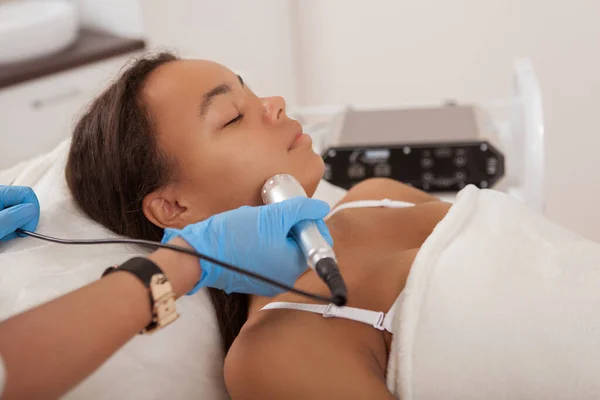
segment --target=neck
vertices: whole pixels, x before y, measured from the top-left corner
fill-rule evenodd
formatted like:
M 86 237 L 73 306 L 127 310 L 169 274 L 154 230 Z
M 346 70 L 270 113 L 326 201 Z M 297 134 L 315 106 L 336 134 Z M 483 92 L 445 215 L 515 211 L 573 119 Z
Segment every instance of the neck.
M 281 294 L 273 297 L 269 297 L 254 295 L 249 295 L 248 319 L 263 308 L 266 305 L 272 302 L 276 301 L 280 301 L 279 298 L 282 294 L 289 293 L 285 292 Z M 298 279 L 296 283 L 302 280 L 308 275 L 312 273 L 308 268 Z
M 272 301 L 273 299 L 268 297 L 253 295 L 249 295 L 249 297 L 248 318 L 250 318 L 255 312 L 260 311 L 260 309 Z

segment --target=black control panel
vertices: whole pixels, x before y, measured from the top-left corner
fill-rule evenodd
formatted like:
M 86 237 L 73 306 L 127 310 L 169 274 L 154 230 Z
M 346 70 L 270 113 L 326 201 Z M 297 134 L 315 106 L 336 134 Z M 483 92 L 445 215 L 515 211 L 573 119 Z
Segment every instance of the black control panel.
M 504 156 L 485 140 L 475 142 L 456 142 L 364 147 L 331 147 L 322 154 L 325 165 L 324 179 L 337 186 L 347 189 L 365 179 L 376 177 L 384 177 L 394 179 L 429 192 L 441 192 L 458 191 L 470 183 L 482 188 L 492 187 L 504 174 Z

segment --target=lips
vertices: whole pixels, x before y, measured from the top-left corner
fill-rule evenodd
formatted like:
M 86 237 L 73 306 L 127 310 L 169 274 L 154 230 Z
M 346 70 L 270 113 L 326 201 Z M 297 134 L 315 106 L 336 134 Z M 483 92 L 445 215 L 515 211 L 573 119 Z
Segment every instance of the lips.
M 289 144 L 288 149 L 289 150 L 291 150 L 298 139 L 303 136 L 302 126 L 298 123 L 297 122 L 297 127 L 295 130 L 295 132 Z
M 294 145 L 298 139 L 302 136 L 302 132 L 298 132 L 294 137 L 291 143 L 288 148 L 288 150 L 291 150 L 294 146 Z

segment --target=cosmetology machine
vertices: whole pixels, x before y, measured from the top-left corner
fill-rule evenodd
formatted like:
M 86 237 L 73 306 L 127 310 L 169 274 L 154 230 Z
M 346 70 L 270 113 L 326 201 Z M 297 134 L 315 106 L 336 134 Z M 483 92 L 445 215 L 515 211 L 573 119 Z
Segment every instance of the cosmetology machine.
M 370 106 L 330 106 L 297 108 L 289 113 L 302 123 L 306 132 L 312 135 L 315 149 L 323 156 L 325 164 L 325 180 L 335 185 L 348 189 L 362 180 L 375 177 L 384 177 L 401 181 L 429 192 L 440 193 L 443 198 L 452 200 L 454 194 L 468 184 L 504 191 L 524 201 L 531 207 L 541 212 L 544 208 L 543 186 L 544 152 L 544 132 L 541 93 L 531 62 L 526 59 L 515 62 L 515 93 L 513 97 L 468 105 L 450 103 L 440 106 L 401 108 L 378 108 Z

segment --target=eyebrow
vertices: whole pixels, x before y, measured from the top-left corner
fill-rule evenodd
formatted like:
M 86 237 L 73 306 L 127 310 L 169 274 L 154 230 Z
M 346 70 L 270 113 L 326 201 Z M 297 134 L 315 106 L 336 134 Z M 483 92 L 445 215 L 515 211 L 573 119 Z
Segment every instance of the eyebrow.
M 221 84 L 212 89 L 203 96 L 202 102 L 200 106 L 200 116 L 205 116 L 209 109 L 215 97 L 221 95 L 230 93 L 232 91 L 230 86 L 226 84 Z M 242 77 L 238 75 L 237 76 L 243 88 L 244 84 Z

